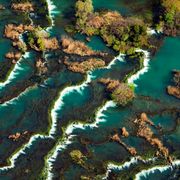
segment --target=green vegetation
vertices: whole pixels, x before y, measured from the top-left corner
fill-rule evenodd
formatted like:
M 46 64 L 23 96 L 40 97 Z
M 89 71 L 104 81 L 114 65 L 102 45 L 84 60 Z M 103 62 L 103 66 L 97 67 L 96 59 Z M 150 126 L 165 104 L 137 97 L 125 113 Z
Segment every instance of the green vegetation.
M 161 1 L 161 5 L 163 12 L 163 20 L 168 24 L 173 24 L 175 19 L 176 11 L 177 13 L 179 7 L 177 6 L 180 6 L 179 0 L 161 0 L 160 3 Z
M 135 96 L 132 87 L 130 87 L 126 84 L 124 83 L 120 83 L 118 87 L 114 89 L 111 95 L 112 99 L 119 105 L 124 106 L 126 105 L 133 100 Z
M 132 18 L 134 17 L 128 18 L 123 17 L 117 12 L 106 11 L 98 12 L 94 12 L 92 0 L 78 0 L 75 5 L 76 15 L 75 13 L 76 19 L 76 23 L 74 28 L 71 26 L 66 27 L 66 31 L 70 33 L 79 32 L 87 35 L 88 36 L 99 35 L 107 44 L 107 46 L 111 47 L 118 52 L 130 54 L 134 54 L 135 49 L 142 48 L 150 49 L 152 48 L 150 44 L 150 38 L 147 33 L 147 28 L 149 25 L 143 22 L 141 18 Z M 174 35 L 178 34 L 179 24 L 178 18 L 180 13 L 180 1 L 176 0 L 158 0 L 153 2 L 155 8 L 154 13 L 155 22 L 155 26 L 157 30 L 164 30 L 166 35 Z M 150 24 L 153 25 L 152 21 Z
M 94 12 L 92 2 L 92 0 L 78 0 L 75 7 L 76 11 L 76 18 L 77 18 L 75 27 L 78 32 L 85 34 L 89 36 L 96 35 L 98 35 L 108 44 L 106 45 L 111 47 L 116 51 L 131 54 L 129 53 L 134 53 L 136 48 L 149 47 L 148 43 L 147 26 L 141 20 L 133 18 L 123 18 L 119 13 L 115 12 Z M 71 28 L 67 28 L 67 31 L 73 32 L 72 27 Z
M 45 32 L 38 30 L 40 29 L 37 29 L 31 32 L 28 32 L 27 35 L 27 42 L 29 46 L 33 49 L 40 51 L 45 51 L 45 47 L 44 42 L 43 40 L 45 36 L 46 36 L 48 35 L 43 33 Z
M 157 24 L 156 25 L 156 29 L 158 30 L 163 29 L 166 35 L 177 35 L 179 34 L 178 30 L 180 27 L 179 23 L 180 7 L 180 1 L 178 0 L 159 0 L 157 4 L 156 5 L 158 8 L 158 13 L 159 19 Z
M 72 25 L 67 25 L 65 28 L 65 30 L 66 32 L 71 34 L 72 33 L 76 32 L 76 30 L 74 26 Z
M 73 162 L 79 165 L 84 166 L 85 163 L 83 159 L 84 159 L 84 155 L 80 152 L 82 151 L 76 150 L 74 150 L 70 152 L 70 156 Z
M 103 79 L 103 78 L 99 80 L 99 82 L 105 85 L 107 90 L 107 91 L 111 93 L 111 99 L 117 103 L 117 104 L 121 106 L 125 106 L 134 99 L 135 95 L 134 91 L 134 87 L 131 85 L 125 84 L 127 83 L 122 83 L 117 80 L 113 80 L 108 78 L 109 79 Z
M 93 8 L 92 1 L 90 0 L 78 0 L 76 3 L 75 7 L 76 11 L 77 22 L 77 26 L 79 26 L 81 28 L 85 28 L 88 16 L 92 13 L 93 13 Z
M 89 177 L 83 176 L 83 175 L 79 178 L 82 180 L 91 180 L 91 178 Z
M 143 62 L 144 58 L 144 53 L 143 52 L 131 51 L 129 53 L 129 49 L 127 52 L 127 58 L 132 59 L 133 59 L 140 62 L 141 64 Z
M 146 28 L 147 30 L 146 26 L 140 25 L 126 25 L 122 26 L 118 25 L 113 25 L 113 24 L 110 26 L 105 26 L 101 28 L 100 33 L 101 36 L 106 43 L 107 41 L 107 45 L 113 47 L 114 50 L 119 51 L 123 53 L 126 53 L 131 54 L 135 52 L 135 48 L 140 48 L 145 45 L 146 45 L 147 39 Z

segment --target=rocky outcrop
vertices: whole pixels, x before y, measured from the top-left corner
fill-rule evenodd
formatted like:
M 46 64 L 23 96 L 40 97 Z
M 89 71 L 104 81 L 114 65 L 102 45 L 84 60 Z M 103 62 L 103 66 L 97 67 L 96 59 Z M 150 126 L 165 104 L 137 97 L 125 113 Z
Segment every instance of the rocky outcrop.
M 27 33 L 27 42 L 29 46 L 29 48 L 33 49 L 37 51 L 43 51 L 41 52 L 45 51 L 50 50 L 55 50 L 59 48 L 59 44 L 57 38 L 51 38 L 49 37 L 49 33 L 48 33 L 45 31 L 37 28 L 32 31 Z
M 180 99 L 180 71 L 178 70 L 174 70 L 173 73 L 173 78 L 174 86 L 168 86 L 167 88 L 167 92 L 168 94 L 173 96 L 179 99 Z
M 17 63 L 15 62 L 17 61 L 21 58 L 22 54 L 21 52 L 10 52 L 6 54 L 5 57 L 12 60 L 13 63 Z
M 8 139 L 10 139 L 14 141 L 17 141 L 24 137 L 24 138 L 28 136 L 26 135 L 29 135 L 29 132 L 27 131 L 22 132 L 24 133 L 20 133 L 18 132 L 16 133 L 8 136 Z
M 47 73 L 48 70 L 45 64 L 45 61 L 44 63 L 42 59 L 38 59 L 36 62 L 36 65 L 37 73 L 40 75 Z
M 20 50 L 20 51 L 25 52 L 26 52 L 27 48 L 26 44 L 20 40 L 16 40 L 18 41 L 14 41 L 12 45 Z
M 102 52 L 95 51 L 91 49 L 87 46 L 86 45 L 85 43 L 79 41 L 75 41 L 72 39 L 68 37 L 64 36 L 62 38 L 62 45 L 63 51 L 69 54 L 76 54 L 82 56 L 86 56 L 99 55 L 103 56 L 106 54 L 104 53 L 100 53 Z
M 62 39 L 61 44 L 63 52 L 67 55 L 64 58 L 64 63 L 67 67 L 71 71 L 84 74 L 85 73 L 88 71 L 95 70 L 93 69 L 104 67 L 106 64 L 106 60 L 108 56 L 108 54 L 97 51 L 95 51 L 88 47 L 85 43 L 78 41 L 76 41 L 66 36 L 63 36 Z
M 111 140 L 121 145 L 133 156 L 137 155 L 137 152 L 135 148 L 134 147 L 130 147 L 121 140 L 119 134 L 118 133 L 114 134 L 111 138 Z
M 150 125 L 151 126 L 155 126 L 153 122 L 148 118 L 146 113 L 141 113 L 140 118 L 142 121 Z
M 20 133 L 16 133 L 16 134 L 9 135 L 8 138 L 13 140 L 14 141 L 18 141 L 18 140 L 21 136 L 21 134 Z
M 10 39 L 13 40 L 18 40 L 20 35 L 21 34 L 26 31 L 33 31 L 34 27 L 31 25 L 22 25 L 24 24 L 17 25 L 13 24 L 9 24 L 5 26 L 4 35 L 5 37 Z
M 106 85 L 107 90 L 112 92 L 114 90 L 119 86 L 120 82 L 117 80 L 113 80 L 109 78 L 105 79 L 106 78 L 102 78 L 98 81 L 101 83 L 105 85 Z
M 137 118 L 134 122 L 137 126 L 138 127 L 137 131 L 137 135 L 138 137 L 142 137 L 143 138 L 153 146 L 157 148 L 157 151 L 159 151 L 159 154 L 163 156 L 165 158 L 171 163 L 171 157 L 170 157 L 168 149 L 165 147 L 164 146 L 162 142 L 157 138 L 155 138 L 153 132 L 150 127 L 153 126 L 153 123 L 148 119 L 146 114 L 144 113 L 143 112 L 138 120 Z M 156 154 L 158 154 L 157 152 Z
M 116 134 L 115 134 L 111 137 L 112 141 L 120 143 L 121 141 L 119 136 L 117 132 Z
M 81 73 L 83 74 L 87 72 L 88 71 L 98 68 L 103 67 L 105 66 L 105 62 L 103 60 L 96 58 L 90 58 L 90 59 L 80 62 L 71 62 L 66 59 L 65 59 L 64 63 L 68 68 L 70 70 L 74 72 Z
M 11 7 L 13 10 L 25 12 L 33 12 L 34 10 L 33 4 L 29 2 L 25 2 L 23 3 L 12 3 Z
M 168 94 L 173 96 L 179 99 L 180 99 L 180 88 L 175 86 L 168 86 L 167 89 Z
M 129 148 L 128 146 L 128 150 L 130 154 L 134 156 L 137 155 L 137 152 L 135 148 L 131 147 Z
M 45 49 L 50 50 L 55 50 L 59 48 L 59 46 L 57 38 L 44 38 L 43 41 L 44 41 Z
M 125 127 L 124 126 L 121 130 L 121 135 L 125 137 L 128 137 L 129 135 L 129 134 Z
M 22 41 L 21 41 L 19 37 L 20 37 L 20 35 L 26 31 L 32 31 L 34 28 L 34 26 L 30 25 L 22 25 L 24 24 L 17 25 L 13 24 L 9 24 L 5 26 L 4 35 L 7 38 L 11 39 L 13 41 L 12 44 L 15 47 L 22 52 L 24 52 L 28 49 L 27 48 L 26 44 Z

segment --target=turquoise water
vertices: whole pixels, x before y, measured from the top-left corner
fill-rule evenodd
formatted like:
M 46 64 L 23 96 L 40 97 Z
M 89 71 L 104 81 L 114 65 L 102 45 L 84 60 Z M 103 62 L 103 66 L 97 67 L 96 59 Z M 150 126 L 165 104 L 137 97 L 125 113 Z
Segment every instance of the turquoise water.
M 111 143 L 107 143 L 109 134 L 115 130 L 121 127 L 126 127 L 129 132 L 133 134 L 132 121 L 135 115 L 134 113 L 138 111 L 142 112 L 146 112 L 157 113 L 156 110 L 162 111 L 165 109 L 178 108 L 179 104 L 179 101 L 173 97 L 168 96 L 166 93 L 166 86 L 171 83 L 171 73 L 172 69 L 178 69 L 179 65 L 180 65 L 178 60 L 179 54 L 177 53 L 179 48 L 179 38 L 167 38 L 159 51 L 156 55 L 151 61 L 149 71 L 143 75 L 142 75 L 140 79 L 135 82 L 137 85 L 136 92 L 137 96 L 147 96 L 152 99 L 150 102 L 141 99 L 137 99 L 133 104 L 123 109 L 118 107 L 109 108 L 103 112 L 103 116 L 101 118 L 105 121 L 98 123 L 98 128 L 91 128 L 88 126 L 84 129 L 78 128 L 73 131 L 73 135 L 87 139 L 94 144 L 88 148 L 100 162 L 104 162 L 109 160 L 117 162 L 120 162 L 125 159 L 128 159 L 128 155 L 123 154 L 123 149 L 120 150 L 118 145 Z M 156 135 L 164 142 L 165 146 L 169 147 L 171 153 L 177 152 L 179 148 L 179 128 L 174 131 L 174 128 L 178 125 L 174 123 L 176 119 L 173 114 L 167 113 L 168 114 L 157 115 L 151 117 L 153 122 L 157 125 L 161 125 L 163 132 L 168 135 L 161 135 L 157 132 L 153 130 Z M 146 152 L 147 155 L 149 151 L 153 151 L 147 142 L 132 135 L 129 139 L 122 139 L 125 143 L 136 148 L 138 152 L 142 155 Z M 170 175 L 171 171 L 168 171 L 157 177 L 161 180 L 162 178 Z M 55 164 L 54 168 L 59 163 L 60 163 L 63 158 L 60 153 Z M 162 67 L 162 64 L 164 64 L 164 59 L 169 59 L 170 61 Z M 116 152 L 120 152 L 124 155 L 122 160 L 121 156 L 117 156 Z M 144 179 L 150 179 L 155 177 L 151 174 Z M 168 47 L 173 45 L 174 49 L 168 52 Z M 100 73 L 102 78 L 105 75 Z M 55 169 L 54 174 L 58 173 Z M 69 170 L 70 174 L 71 172 L 70 168 Z
M 51 172 L 54 174 L 54 179 L 63 177 L 60 171 L 66 167 L 64 178 L 68 180 L 79 178 L 80 175 L 89 173 L 86 169 L 74 164 L 69 158 L 69 152 L 74 149 L 80 149 L 83 153 L 87 155 L 87 163 L 96 168 L 91 173 L 96 172 L 101 175 L 105 172 L 109 161 L 121 164 L 131 158 L 130 154 L 120 145 L 109 141 L 111 134 L 115 132 L 119 132 L 121 127 L 125 127 L 131 134 L 129 138 L 121 138 L 127 145 L 135 147 L 139 155 L 146 156 L 144 155 L 155 153 L 154 149 L 143 139 L 136 137 L 133 121 L 140 113 L 144 112 L 149 113 L 150 117 L 155 124 L 161 126 L 164 134 L 159 133 L 155 128 L 153 131 L 163 142 L 170 149 L 170 153 L 175 154 L 179 157 L 180 141 L 180 130 L 179 126 L 176 122 L 177 114 L 179 110 L 179 100 L 166 94 L 166 89 L 167 85 L 171 84 L 171 71 L 174 69 L 180 69 L 179 53 L 180 45 L 180 38 L 165 38 L 162 46 L 154 57 L 151 58 L 148 72 L 144 74 L 136 81 L 137 87 L 135 90 L 136 94 L 136 98 L 134 102 L 123 108 L 118 106 L 110 107 L 103 111 L 100 118 L 102 121 L 97 123 L 97 127 L 91 127 L 91 124 L 95 121 L 97 112 L 106 102 L 110 100 L 103 86 L 98 83 L 99 78 L 108 78 L 117 79 L 121 81 L 127 73 L 132 71 L 134 66 L 126 62 L 116 60 L 114 64 L 108 69 L 104 68 L 95 70 L 91 73 L 91 82 L 79 89 L 73 89 L 63 96 L 62 101 L 56 110 L 56 114 L 57 124 L 54 139 L 48 137 L 44 138 L 38 138 L 18 157 L 14 168 L 4 171 L 0 171 L 0 179 L 5 180 L 17 179 L 36 179 L 41 174 L 43 169 L 47 163 L 45 159 L 49 152 L 56 149 L 56 143 L 61 140 L 63 129 L 67 127 L 69 123 L 76 121 L 85 123 L 83 128 L 75 128 L 72 133 L 73 136 L 72 143 L 62 150 L 59 149 L 57 156 L 53 163 Z M 21 147 L 30 140 L 26 138 L 19 142 L 14 142 L 6 138 L 11 134 L 26 131 L 30 132 L 32 137 L 35 134 L 48 134 L 52 119 L 50 112 L 53 106 L 53 102 L 58 99 L 61 95 L 62 90 L 69 86 L 79 85 L 87 78 L 79 74 L 70 72 L 63 67 L 58 72 L 51 74 L 45 82 L 39 85 L 36 83 L 24 91 L 19 93 L 17 97 L 6 103 L 0 105 L 0 164 L 3 165 L 7 164 L 7 159 L 20 147 Z M 34 75 L 33 67 L 37 54 L 34 52 L 30 52 L 30 56 L 21 60 L 18 65 L 19 69 L 15 69 L 15 75 L 8 84 L 0 84 L 0 97 L 13 92 L 13 89 L 18 83 L 23 84 Z M 53 0 L 55 7 L 54 14 L 55 25 L 50 31 L 51 35 L 59 38 L 64 32 L 63 26 L 70 21 L 71 13 L 74 5 L 74 1 L 68 0 L 63 2 Z M 125 15 L 132 14 L 126 2 L 114 0 L 110 3 L 105 1 L 98 0 L 94 0 L 95 11 L 101 8 L 116 10 Z M 111 52 L 99 37 L 92 37 L 91 41 L 86 43 L 95 50 L 101 50 Z M 159 180 L 169 177 L 177 172 L 166 171 L 162 173 L 155 172 L 142 179 L 146 179 L 150 180 L 157 176 Z M 2 38 L 0 41 L 0 56 L 2 61 L 5 53 L 11 49 L 9 40 Z M 3 33 L 3 26 L 7 23 L 7 19 L 12 19 L 11 11 L 5 10 L 6 15 L 0 14 L 1 21 L 0 32 Z M 49 52 L 48 62 L 56 60 L 59 57 Z M 0 0 L 0 3 L 9 5 L 5 1 Z M 77 39 L 83 39 L 82 36 L 76 36 Z M 21 22 L 21 18 L 17 18 L 17 22 Z M 84 146 L 83 141 L 89 142 Z M 133 173 L 137 168 L 132 169 Z M 171 109 L 176 109 L 175 113 Z M 148 97 L 148 101 L 145 97 Z
M 108 1 L 98 0 L 93 0 L 94 8 L 96 10 L 106 9 L 110 9 L 114 11 L 118 11 L 123 15 L 128 15 L 126 14 L 130 13 L 130 11 L 125 5 L 123 1 L 113 0 L 110 2 L 112 3 L 108 3 Z
M 149 65 L 149 69 L 148 73 L 145 74 L 138 80 L 134 82 L 138 84 L 138 88 L 137 86 L 136 91 L 138 94 L 149 95 L 149 93 L 152 97 L 157 98 L 164 100 L 165 99 L 169 101 L 175 101 L 176 99 L 172 97 L 167 95 L 166 90 L 167 85 L 173 84 L 171 82 L 172 77 L 171 73 L 173 69 L 180 69 L 179 53 L 180 45 L 180 38 L 176 37 L 178 38 L 166 38 L 163 45 L 152 60 Z

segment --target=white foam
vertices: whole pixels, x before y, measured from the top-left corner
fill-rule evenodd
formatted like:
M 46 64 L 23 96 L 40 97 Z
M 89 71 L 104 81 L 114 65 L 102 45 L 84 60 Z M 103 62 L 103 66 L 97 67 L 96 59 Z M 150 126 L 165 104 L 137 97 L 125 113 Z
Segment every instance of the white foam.
M 57 147 L 56 145 L 56 149 L 52 152 L 54 153 L 47 159 L 47 166 L 48 164 L 47 170 L 48 168 L 47 175 L 47 179 L 49 180 L 53 179 L 53 173 L 51 172 L 53 167 L 53 163 L 54 163 L 60 151 L 64 150 L 68 145 L 72 143 L 72 140 L 71 140 L 74 136 L 72 135 L 67 138 L 64 138 L 63 142 L 62 140 L 61 142 Z
M 104 116 L 103 112 L 107 110 L 108 108 L 116 106 L 116 104 L 112 101 L 108 101 L 97 113 L 96 115 L 95 122 L 91 124 L 87 124 L 85 125 L 82 123 L 70 124 L 65 131 L 66 138 L 62 141 L 60 141 L 58 145 L 56 147 L 52 155 L 47 159 L 48 165 L 47 170 L 48 168 L 48 176 L 47 174 L 48 180 L 54 179 L 53 178 L 53 174 L 51 173 L 53 165 L 60 151 L 66 148 L 68 144 L 71 144 L 72 142 L 71 140 L 74 136 L 70 134 L 74 131 L 73 130 L 78 128 L 83 129 L 87 127 L 91 127 L 92 128 L 97 127 L 97 125 L 101 122 L 105 121 L 103 117 Z
M 60 97 L 58 99 L 55 103 L 53 110 L 51 112 L 51 116 L 53 121 L 52 128 L 50 130 L 50 134 L 51 138 L 55 133 L 57 124 L 57 111 L 61 110 L 62 106 L 63 108 L 64 103 L 63 101 L 64 97 L 72 92 L 76 91 L 80 93 L 81 93 L 82 90 L 86 87 L 93 77 L 91 74 L 91 72 L 88 72 L 87 77 L 85 82 L 80 85 L 71 86 L 66 88 L 60 93 Z
M 35 141 L 39 138 L 45 139 L 47 137 L 42 135 L 41 135 L 37 134 L 39 135 L 35 135 L 31 137 L 28 143 L 29 144 L 24 145 L 23 148 L 22 148 L 16 153 L 10 157 L 10 162 L 12 163 L 8 166 L 7 166 L 0 168 L 0 171 L 5 171 L 11 169 L 15 167 L 15 163 L 18 157 L 21 155 L 25 154 L 25 150 L 31 147 L 34 141 Z
M 71 86 L 66 88 L 60 93 L 60 97 L 58 99 L 55 103 L 53 108 L 51 112 L 52 121 L 52 125 L 48 135 L 47 136 L 43 135 L 36 135 L 31 137 L 29 142 L 20 150 L 10 158 L 10 165 L 2 168 L 0 168 L 0 170 L 5 170 L 13 168 L 16 160 L 20 155 L 26 153 L 24 152 L 26 148 L 30 148 L 33 142 L 38 138 L 53 138 L 53 136 L 55 133 L 57 125 L 57 111 L 58 111 L 63 107 L 64 101 L 63 103 L 63 98 L 71 92 L 76 91 L 80 93 L 81 93 L 84 88 L 88 85 L 94 77 L 93 75 L 92 77 L 92 72 L 88 72 L 87 75 L 86 81 L 80 85 Z M 97 112 L 97 117 L 95 123 L 91 124 L 90 127 L 97 127 L 97 124 L 100 122 L 104 121 L 102 117 L 103 115 L 103 111 L 104 111 L 109 107 L 115 106 L 116 105 L 112 102 L 114 101 L 110 101 L 106 103 L 101 110 Z M 73 137 L 71 135 L 69 138 L 62 142 L 61 143 L 56 149 L 54 152 L 53 158 L 55 157 L 59 149 L 60 149 L 67 146 L 71 141 L 68 139 Z M 73 131 L 74 128 L 82 127 L 83 125 L 81 124 L 79 124 L 75 126 L 70 125 L 67 129 L 67 132 Z M 110 68 L 113 64 L 114 63 L 110 63 L 106 68 Z M 51 157 L 50 160 L 46 161 L 49 163 L 51 162 Z M 114 61 L 118 58 L 114 58 L 114 60 L 112 61 Z M 50 170 L 47 172 L 50 173 Z
M 168 170 L 169 169 L 171 170 L 173 166 L 180 166 L 180 160 L 176 160 L 172 162 L 172 165 L 162 166 L 156 166 L 147 170 L 142 170 L 140 173 L 136 174 L 135 179 L 136 180 L 141 180 L 142 177 L 146 177 L 151 174 L 155 172 L 155 171 L 159 171 L 160 173 L 164 173 L 163 172 Z
M 50 18 L 52 22 L 52 26 L 45 29 L 48 31 L 50 31 L 55 24 L 54 22 L 54 18 L 56 14 L 59 14 L 59 12 L 56 7 L 53 3 L 53 1 L 51 0 L 47 0 L 48 9 Z
M 153 29 L 149 28 L 148 27 L 147 34 L 150 35 L 157 35 L 157 31 Z
M 79 123 L 74 123 L 69 125 L 66 130 L 66 134 L 68 135 L 72 134 L 75 129 L 84 129 L 88 127 L 93 128 L 97 128 L 99 123 L 104 122 L 105 122 L 104 110 L 105 112 L 108 108 L 115 107 L 116 105 L 113 101 L 109 101 L 107 102 L 106 102 L 104 106 L 98 111 L 97 110 L 95 121 L 94 123 L 89 124 L 85 123 L 87 124 Z
M 65 131 L 65 134 L 69 137 L 58 143 L 52 155 L 47 159 L 48 165 L 47 169 L 48 175 L 48 180 L 53 178 L 53 174 L 51 172 L 53 164 L 53 163 L 56 159 L 59 151 L 64 148 L 69 144 L 71 143 L 71 139 L 72 137 L 71 132 L 72 134 L 73 130 L 78 128 L 81 129 L 85 129 L 83 128 L 88 127 L 92 128 L 97 127 L 99 123 L 105 121 L 103 112 L 107 110 L 109 107 L 113 107 L 117 105 L 112 101 L 109 101 L 97 112 L 95 122 L 91 124 L 87 124 L 85 125 L 82 123 L 74 123 L 69 125 Z M 51 114 L 53 121 L 55 122 L 54 125 L 50 131 L 51 132 L 50 134 L 51 136 L 55 133 L 56 129 L 56 125 L 57 123 L 55 119 L 57 118 L 57 111 L 59 111 L 64 104 L 63 99 L 65 96 L 74 91 L 77 91 L 78 93 L 82 93 L 83 89 L 95 78 L 92 74 L 92 70 L 87 73 L 87 77 L 86 80 L 83 84 L 79 85 L 77 85 L 65 88 L 61 93 L 60 97 L 59 98 L 56 102 Z M 120 60 L 118 61 L 123 61 L 122 57 L 125 55 L 120 54 L 111 61 L 107 67 L 103 67 L 103 69 L 110 69 L 115 63 L 115 61 Z
M 15 163 L 17 159 L 20 155 L 25 154 L 25 151 L 26 149 L 31 147 L 33 143 L 37 138 L 41 138 L 43 139 L 48 138 L 52 138 L 52 135 L 55 130 L 56 124 L 55 116 L 52 112 L 51 114 L 53 115 L 52 118 L 52 127 L 49 133 L 49 135 L 41 135 L 39 134 L 32 136 L 27 144 L 23 146 L 20 150 L 11 157 L 9 158 L 10 164 L 10 165 L 0 168 L 0 171 L 2 171 L 14 168 L 15 167 Z M 3 86 L 11 82 L 15 77 L 18 73 L 17 72 L 23 68 L 21 68 L 19 67 L 20 63 L 23 58 L 29 58 L 30 54 L 29 52 L 26 52 L 16 64 L 14 69 L 13 70 L 10 74 L 8 78 L 4 83 L 0 83 L 0 86 Z M 53 19 L 54 15 L 58 13 L 59 12 L 55 11 L 56 7 L 55 6 L 51 0 L 47 0 L 48 8 L 50 17 L 52 20 L 52 25 L 54 25 L 54 21 Z M 22 36 L 22 35 L 19 36 L 20 40 L 23 41 Z M 7 103 L 11 103 L 13 101 L 10 101 L 4 104 L 5 106 Z M 55 108 L 57 108 L 57 103 L 55 103 Z
M 16 160 L 20 155 L 25 153 L 26 148 L 30 148 L 34 141 L 38 138 L 52 138 L 55 133 L 57 124 L 57 111 L 62 108 L 64 103 L 63 100 L 64 97 L 71 92 L 76 91 L 80 93 L 88 84 L 95 77 L 93 77 L 91 72 L 88 72 L 86 80 L 83 84 L 79 85 L 77 85 L 65 88 L 61 93 L 59 98 L 58 99 L 55 103 L 54 107 L 51 112 L 52 122 L 52 126 L 49 132 L 49 136 L 40 135 L 36 135 L 31 137 L 28 143 L 20 150 L 10 158 L 10 166 L 5 166 L 7 167 L 0 168 L 0 170 L 5 170 L 9 169 L 14 168 Z M 98 127 L 98 123 L 105 121 L 103 112 L 107 110 L 109 107 L 113 107 L 117 105 L 113 102 L 113 101 L 109 101 L 97 112 L 95 122 L 91 124 L 87 124 L 85 125 L 81 123 L 73 124 L 69 125 L 64 133 L 68 135 L 68 138 L 66 138 L 57 145 L 54 152 L 53 153 L 47 160 L 48 168 L 48 179 L 52 179 L 53 175 L 51 172 L 52 167 L 55 160 L 60 150 L 64 149 L 67 145 L 71 143 L 72 135 L 70 135 L 73 131 L 75 129 L 79 128 L 83 129 L 87 127 L 89 127 L 93 128 Z M 145 53 L 144 68 L 130 78 L 128 79 L 128 83 L 132 83 L 136 79 L 140 76 L 139 75 L 147 71 L 148 68 L 147 68 L 149 60 L 148 58 L 149 54 L 147 51 L 140 50 Z M 123 61 L 123 56 L 125 55 L 120 54 L 119 56 L 113 59 L 113 61 L 104 69 L 109 69 L 114 65 L 116 60 Z M 50 11 L 51 12 L 53 11 L 55 7 L 53 6 L 52 2 L 48 0 L 48 6 Z M 131 161 L 124 164 L 121 168 L 128 166 L 136 161 L 136 159 L 132 159 Z M 112 168 L 114 167 L 111 163 L 108 168 Z M 50 12 L 51 18 L 52 18 L 52 13 L 51 14 Z M 27 54 L 26 53 L 25 58 Z
M 2 83 L 0 83 L 0 88 L 1 88 L 10 83 L 11 81 L 12 83 L 12 81 L 16 76 L 17 75 L 19 70 L 23 70 L 24 69 L 20 67 L 20 64 L 22 60 L 30 57 L 30 53 L 29 52 L 25 52 L 27 53 L 23 54 L 19 61 L 16 63 L 14 68 L 11 72 L 6 81 Z
M 119 171 L 124 169 L 125 168 L 129 168 L 131 165 L 136 164 L 138 163 L 139 157 L 134 157 L 132 158 L 131 159 L 131 160 L 124 163 L 125 164 L 120 165 L 116 165 L 112 163 L 109 163 L 107 167 L 107 171 L 105 177 L 102 179 L 105 180 L 108 178 L 109 174 L 112 170 L 119 170 Z
M 82 93 L 83 89 L 88 86 L 88 82 L 89 84 L 93 78 L 95 78 L 92 74 L 92 73 L 90 70 L 87 74 L 86 81 L 80 85 L 71 86 L 66 88 L 61 92 L 60 96 L 56 102 L 54 107 L 52 111 L 51 112 L 51 116 L 54 122 L 50 131 L 50 136 L 52 137 L 56 130 L 57 123 L 56 118 L 57 120 L 57 111 L 61 110 L 64 104 L 63 100 L 66 95 L 70 94 L 70 93 L 75 91 L 79 93 Z M 113 64 L 114 64 L 116 60 L 120 60 L 122 59 L 122 55 L 118 55 L 120 56 L 114 58 L 112 62 L 106 67 L 104 68 L 108 69 L 111 68 Z M 112 100 L 109 102 L 102 108 L 107 108 L 115 105 Z M 98 123 L 100 122 L 100 118 L 95 122 Z M 70 126 L 69 126 L 68 131 L 73 128 Z M 101 117 L 100 116 L 100 111 L 98 115 L 97 113 L 97 117 Z M 78 126 L 82 127 L 83 126 L 79 124 L 76 126 Z M 95 127 L 98 124 L 94 124 Z M 107 109 L 102 109 L 103 111 Z M 102 119 L 101 120 L 102 122 Z
M 138 164 L 139 160 L 140 161 L 144 163 L 151 162 L 155 161 L 156 158 L 152 158 L 145 160 L 140 157 L 141 156 L 135 156 L 137 157 L 132 157 L 130 161 L 128 161 L 123 164 L 119 166 L 120 165 L 116 165 L 112 163 L 111 162 L 108 166 L 108 169 L 118 169 L 119 171 L 125 169 L 126 168 L 130 168 L 131 165 Z
M 109 163 L 107 167 L 107 169 L 106 176 L 102 179 L 104 180 L 108 178 L 109 174 L 112 170 L 115 170 L 122 171 L 122 170 L 130 168 L 131 165 L 135 165 L 138 164 L 139 160 L 140 161 L 144 163 L 148 163 L 153 162 L 157 159 L 156 158 L 152 158 L 145 160 L 140 157 L 141 156 L 135 156 L 137 157 L 133 157 L 129 160 L 131 161 L 128 161 L 121 165 L 116 165 L 112 163 Z
M 132 157 L 130 161 L 125 162 L 125 163 L 119 166 L 112 163 L 108 164 L 108 168 L 106 168 L 110 171 L 112 169 L 118 169 L 119 171 L 124 169 L 125 168 L 129 168 L 131 165 L 136 164 L 138 163 L 139 157 Z
M 143 68 L 137 72 L 129 78 L 128 78 L 127 82 L 130 84 L 135 84 L 133 85 L 137 86 L 135 83 L 136 80 L 139 79 L 140 76 L 147 72 L 149 68 L 150 54 L 148 51 L 143 50 L 139 49 L 141 50 L 137 50 L 136 52 L 143 52 L 144 53 Z
M 55 133 L 57 124 L 57 111 L 61 109 L 62 108 L 64 103 L 63 100 L 64 97 L 71 92 L 76 91 L 80 93 L 81 93 L 84 88 L 88 85 L 94 77 L 93 75 L 92 77 L 92 72 L 88 72 L 87 75 L 86 81 L 80 85 L 77 85 L 65 88 L 61 93 L 60 96 L 56 102 L 55 101 L 54 107 L 51 112 L 52 121 L 52 125 L 48 135 L 41 135 L 39 134 L 31 137 L 28 143 L 25 145 L 16 153 L 11 157 L 10 158 L 10 165 L 0 168 L 0 171 L 11 169 L 15 167 L 15 163 L 17 159 L 20 155 L 25 153 L 26 148 L 30 148 L 35 140 L 38 138 L 43 138 L 41 139 L 48 138 L 52 138 Z M 58 151 L 64 148 L 69 144 L 71 143 L 71 140 L 72 136 L 68 136 L 70 137 L 61 142 L 60 143 L 55 150 L 52 156 L 47 160 L 48 164 L 48 179 L 52 176 L 50 171 L 51 171 L 52 164 L 53 160 L 57 157 Z M 97 127 L 98 123 L 104 121 L 103 116 L 103 111 L 107 110 L 107 108 L 116 106 L 115 105 L 114 101 L 109 101 L 97 112 L 96 116 L 96 120 L 93 124 L 85 125 L 94 128 L 92 127 Z M 83 124 L 80 123 L 76 125 L 70 125 L 67 129 L 67 133 L 69 133 L 73 131 L 73 129 L 83 127 Z M 113 61 L 104 69 L 110 69 L 114 64 L 116 60 L 118 60 L 122 61 L 122 54 L 118 55 L 120 56 L 114 58 Z M 51 12 L 51 10 L 55 8 L 54 7 L 50 2 L 49 0 L 48 0 L 48 4 Z M 28 57 L 30 53 L 25 53 L 24 57 Z M 10 77 L 14 77 L 13 72 Z
M 108 66 L 107 66 L 102 69 L 111 69 L 112 66 L 115 65 L 115 64 L 117 60 L 123 62 L 124 62 L 124 57 L 125 55 L 121 53 L 111 61 Z

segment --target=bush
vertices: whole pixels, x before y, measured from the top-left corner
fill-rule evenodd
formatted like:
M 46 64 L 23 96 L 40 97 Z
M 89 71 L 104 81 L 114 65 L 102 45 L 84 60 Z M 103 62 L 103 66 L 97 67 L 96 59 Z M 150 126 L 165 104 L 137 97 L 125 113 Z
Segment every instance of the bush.
M 45 47 L 43 39 L 45 37 L 42 37 L 41 32 L 40 34 L 38 30 L 36 30 L 32 32 L 28 32 L 27 35 L 27 42 L 32 49 L 37 49 L 38 47 L 39 51 L 44 51 L 45 49 Z
M 78 0 L 76 3 L 75 8 L 76 10 L 77 24 L 78 27 L 83 30 L 84 27 L 87 20 L 88 15 L 91 13 L 93 13 L 93 9 L 92 0 L 87 0 L 81 1 L 83 0 Z
M 120 85 L 113 91 L 111 96 L 114 101 L 119 105 L 124 106 L 126 105 L 133 100 L 135 96 L 134 94 L 134 90 L 126 84 L 124 83 L 120 83 Z
M 166 13 L 165 16 L 165 20 L 168 24 L 172 24 L 174 20 L 174 14 L 170 12 L 168 13 Z
M 79 165 L 83 165 L 84 163 L 83 157 L 84 159 L 84 157 L 82 153 L 80 153 L 82 152 L 78 150 L 74 150 L 70 152 L 70 156 L 73 162 L 79 164 Z

